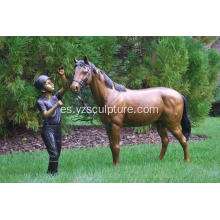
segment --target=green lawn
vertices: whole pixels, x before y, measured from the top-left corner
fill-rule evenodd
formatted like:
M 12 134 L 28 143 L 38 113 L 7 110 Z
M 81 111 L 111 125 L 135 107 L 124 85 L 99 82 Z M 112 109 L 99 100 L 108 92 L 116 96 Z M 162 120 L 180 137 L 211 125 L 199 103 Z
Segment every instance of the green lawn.
M 205 123 L 198 128 L 193 129 L 193 134 L 199 134 L 211 137 L 205 141 L 199 142 L 193 142 L 189 143 L 189 150 L 191 158 L 191 163 L 185 163 L 183 159 L 183 152 L 180 144 L 170 143 L 166 154 L 163 161 L 157 160 L 161 148 L 157 145 L 141 145 L 133 147 L 122 147 L 120 155 L 120 167 L 115 168 L 112 163 L 112 156 L 109 148 L 83 149 L 67 150 L 63 150 L 61 155 L 58 175 L 54 177 L 49 176 L 45 174 L 48 162 L 48 156 L 47 151 L 30 153 L 20 153 L 0 156 L 0 182 L 220 182 L 220 118 L 208 118 Z

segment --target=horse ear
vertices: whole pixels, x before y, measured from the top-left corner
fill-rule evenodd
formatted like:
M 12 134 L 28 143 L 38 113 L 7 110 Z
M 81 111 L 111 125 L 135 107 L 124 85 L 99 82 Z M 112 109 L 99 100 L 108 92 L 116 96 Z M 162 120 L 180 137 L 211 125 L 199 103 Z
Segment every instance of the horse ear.
M 77 63 L 78 61 L 75 57 L 74 55 L 74 62 Z
M 89 66 L 89 62 L 87 56 L 85 56 L 84 59 L 85 64 L 88 64 Z

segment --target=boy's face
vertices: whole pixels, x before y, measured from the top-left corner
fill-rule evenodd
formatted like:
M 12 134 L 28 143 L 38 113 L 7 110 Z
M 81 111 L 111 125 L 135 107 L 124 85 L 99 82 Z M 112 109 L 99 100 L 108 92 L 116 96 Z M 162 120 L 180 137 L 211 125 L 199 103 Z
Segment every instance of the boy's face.
M 47 80 L 44 84 L 44 88 L 48 91 L 53 92 L 55 89 L 54 85 L 51 80 Z

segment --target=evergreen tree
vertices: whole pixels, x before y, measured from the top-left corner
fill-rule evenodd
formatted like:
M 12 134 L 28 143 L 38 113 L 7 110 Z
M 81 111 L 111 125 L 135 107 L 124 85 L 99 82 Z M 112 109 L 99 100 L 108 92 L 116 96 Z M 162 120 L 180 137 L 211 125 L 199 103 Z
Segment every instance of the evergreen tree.
M 0 37 L 0 131 L 0 135 L 6 135 L 13 127 L 20 126 L 32 129 L 36 131 L 39 129 L 41 118 L 39 111 L 35 108 L 35 103 L 40 94 L 36 90 L 33 85 L 34 80 L 40 75 L 43 74 L 51 76 L 57 89 L 61 88 L 61 84 L 57 70 L 60 65 L 65 66 L 65 72 L 70 83 L 73 77 L 74 64 L 73 57 L 75 56 L 81 60 L 86 54 L 90 61 L 105 72 L 116 82 L 124 84 L 127 88 L 137 89 L 158 86 L 163 86 L 175 89 L 184 95 L 189 102 L 190 115 L 194 125 L 206 117 L 210 109 L 213 98 L 213 93 L 216 86 L 216 79 L 219 68 L 220 59 L 216 50 L 210 50 L 202 44 L 216 39 L 212 38 L 172 37 L 139 37 L 134 37 Z M 64 105 L 69 106 L 73 101 L 73 95 L 69 90 L 64 97 Z M 63 127 L 70 123 L 67 115 L 63 115 Z M 86 100 L 91 99 L 91 93 L 85 89 Z

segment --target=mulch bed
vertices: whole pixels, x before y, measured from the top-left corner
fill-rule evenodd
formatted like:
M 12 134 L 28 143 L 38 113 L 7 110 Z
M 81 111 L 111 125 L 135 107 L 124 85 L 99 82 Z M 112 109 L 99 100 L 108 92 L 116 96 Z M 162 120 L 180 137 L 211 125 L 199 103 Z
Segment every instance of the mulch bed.
M 77 126 L 72 129 L 74 130 L 63 136 L 62 143 L 62 149 L 66 149 L 79 148 L 109 146 L 108 138 L 105 130 L 103 127 L 95 126 Z M 30 152 L 44 150 L 46 149 L 42 140 L 39 132 L 37 133 L 29 130 L 25 130 L 21 129 L 16 131 L 12 136 L 7 138 L 4 140 L 0 140 L 0 155 L 3 154 L 18 152 Z M 149 144 L 149 143 L 160 144 L 161 140 L 155 128 L 150 129 L 150 134 L 134 134 L 132 128 L 123 128 L 121 133 L 121 137 L 120 146 L 128 145 Z M 189 141 L 201 141 L 207 138 L 196 136 L 191 136 Z M 172 142 L 177 142 L 177 141 L 169 132 L 169 140 Z

